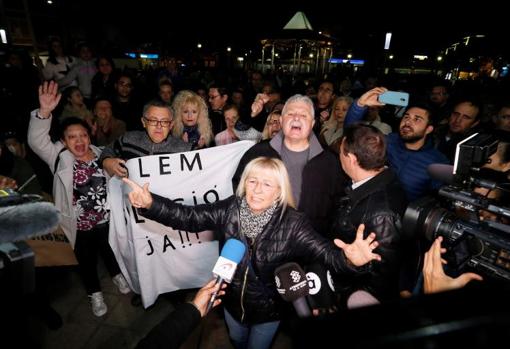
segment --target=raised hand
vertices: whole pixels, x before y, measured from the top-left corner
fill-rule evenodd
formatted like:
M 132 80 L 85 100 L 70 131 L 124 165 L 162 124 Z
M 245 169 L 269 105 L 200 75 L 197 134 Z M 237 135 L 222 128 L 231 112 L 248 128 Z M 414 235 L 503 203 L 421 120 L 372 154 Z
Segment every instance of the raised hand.
M 138 184 L 127 178 L 123 178 L 124 182 L 129 185 L 132 190 L 128 195 L 131 203 L 135 208 L 141 208 L 148 209 L 151 207 L 153 200 L 152 196 L 148 189 L 150 183 L 145 183 L 143 187 L 139 186 Z
M 269 101 L 269 97 L 265 94 L 262 93 L 258 93 L 254 101 L 251 106 L 251 116 L 254 117 L 261 113 L 265 104 Z
M 379 95 L 387 91 L 387 89 L 383 87 L 377 87 L 370 90 L 365 93 L 358 99 L 357 103 L 360 107 L 371 106 L 384 106 L 385 104 L 378 101 L 378 99 Z
M 40 103 L 39 111 L 39 115 L 44 118 L 48 118 L 51 114 L 51 113 L 57 106 L 60 100 L 61 95 L 58 91 L 58 84 L 53 81 L 45 82 L 39 86 L 39 105 Z
M 456 278 L 452 278 L 445 274 L 442 264 L 447 264 L 441 257 L 441 254 L 447 251 L 441 248 L 442 237 L 438 237 L 427 252 L 425 253 L 423 269 L 424 283 L 424 293 L 428 294 L 461 288 L 471 281 L 474 280 L 482 281 L 483 280 L 481 276 L 472 272 L 465 273 Z
M 366 239 L 363 239 L 363 233 L 365 228 L 364 224 L 360 224 L 357 230 L 356 234 L 356 238 L 354 242 L 350 244 L 346 244 L 346 243 L 339 239 L 334 240 L 335 245 L 342 249 L 345 255 L 352 264 L 358 267 L 363 265 L 373 260 L 381 261 L 381 256 L 371 252 L 378 246 L 378 242 L 374 241 L 376 236 L 375 233 L 371 233 Z

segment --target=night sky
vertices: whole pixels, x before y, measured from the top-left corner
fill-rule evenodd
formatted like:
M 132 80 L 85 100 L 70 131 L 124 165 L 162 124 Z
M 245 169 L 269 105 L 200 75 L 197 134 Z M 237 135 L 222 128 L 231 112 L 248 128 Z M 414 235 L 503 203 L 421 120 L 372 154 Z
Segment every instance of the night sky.
M 340 46 L 346 49 L 361 50 L 371 47 L 383 47 L 385 31 L 393 31 L 393 49 L 419 53 L 433 52 L 446 47 L 466 35 L 482 33 L 496 37 L 501 36 L 497 20 L 491 20 L 489 25 L 483 24 L 477 9 L 461 7 L 451 3 L 433 0 L 409 3 L 398 6 L 387 1 L 368 6 L 370 2 L 354 1 L 293 1 L 291 5 L 283 5 L 275 1 L 212 1 L 206 2 L 190 1 L 146 0 L 137 2 L 97 0 L 55 0 L 51 13 L 58 21 L 40 23 L 41 18 L 35 20 L 40 37 L 53 33 L 63 32 L 72 39 L 78 37 L 92 40 L 104 46 L 127 46 L 134 47 L 148 43 L 178 47 L 186 46 L 193 47 L 199 41 L 218 48 L 227 45 L 248 47 L 262 37 L 270 37 L 279 31 L 299 9 L 304 12 L 315 30 L 327 31 L 339 40 Z M 47 6 L 44 1 L 29 0 L 36 18 L 38 10 Z M 411 11 L 408 7 L 424 7 Z M 7 4 L 12 0 L 4 0 Z

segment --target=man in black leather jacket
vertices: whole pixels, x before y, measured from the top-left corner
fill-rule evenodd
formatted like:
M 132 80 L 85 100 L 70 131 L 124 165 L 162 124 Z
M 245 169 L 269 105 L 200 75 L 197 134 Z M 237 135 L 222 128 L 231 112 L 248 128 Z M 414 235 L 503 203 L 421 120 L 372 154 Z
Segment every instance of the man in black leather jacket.
M 403 250 L 402 246 L 401 219 L 407 205 L 406 196 L 394 172 L 385 166 L 386 145 L 384 135 L 372 126 L 356 124 L 345 129 L 340 151 L 340 161 L 344 170 L 352 180 L 352 186 L 346 190 L 347 195 L 340 200 L 331 232 L 334 238 L 340 238 L 348 242 L 355 238 L 356 228 L 360 223 L 364 223 L 366 227 L 366 232 L 375 232 L 380 243 L 377 251 L 382 257 L 382 262 L 374 264 L 370 274 L 354 276 L 348 278 L 344 275 L 336 281 L 336 288 L 346 298 L 356 290 L 364 290 L 376 297 L 379 301 L 399 297 L 399 274 Z

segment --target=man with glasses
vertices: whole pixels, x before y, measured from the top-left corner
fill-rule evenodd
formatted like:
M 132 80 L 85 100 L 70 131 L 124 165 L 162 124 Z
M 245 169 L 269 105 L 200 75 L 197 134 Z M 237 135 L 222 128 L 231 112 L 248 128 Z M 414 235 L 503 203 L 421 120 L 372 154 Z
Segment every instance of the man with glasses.
M 128 160 L 132 158 L 158 154 L 162 154 L 183 152 L 191 150 L 191 144 L 171 136 L 170 132 L 173 125 L 173 109 L 164 102 L 158 100 L 154 100 L 146 104 L 143 110 L 142 124 L 146 131 L 129 131 L 106 147 L 101 154 L 100 163 L 110 176 L 126 177 L 128 174 L 124 164 Z

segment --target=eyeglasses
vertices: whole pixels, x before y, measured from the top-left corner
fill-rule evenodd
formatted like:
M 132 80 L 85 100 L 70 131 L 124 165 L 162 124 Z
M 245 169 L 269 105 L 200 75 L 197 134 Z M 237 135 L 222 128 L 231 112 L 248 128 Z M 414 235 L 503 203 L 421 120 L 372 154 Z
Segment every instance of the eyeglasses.
M 160 125 L 162 127 L 169 127 L 172 121 L 173 120 L 163 120 L 151 119 L 144 117 L 143 119 L 151 126 L 156 126 Z
M 216 95 L 212 96 L 210 94 L 208 98 L 210 99 L 208 100 L 212 100 L 218 97 L 220 97 L 220 95 Z
M 268 122 L 268 125 L 278 125 L 280 124 L 279 120 L 272 120 Z
M 265 192 L 270 192 L 275 190 L 276 186 L 276 185 L 273 184 L 268 182 L 259 182 L 257 179 L 252 178 L 248 178 L 246 181 L 246 187 L 252 190 L 256 188 L 259 184 L 260 183 L 261 185 L 261 190 Z

